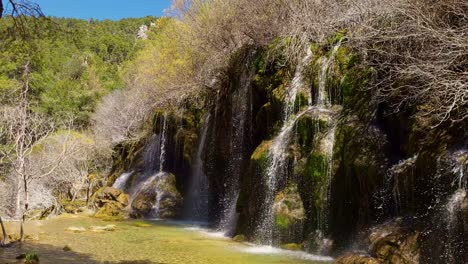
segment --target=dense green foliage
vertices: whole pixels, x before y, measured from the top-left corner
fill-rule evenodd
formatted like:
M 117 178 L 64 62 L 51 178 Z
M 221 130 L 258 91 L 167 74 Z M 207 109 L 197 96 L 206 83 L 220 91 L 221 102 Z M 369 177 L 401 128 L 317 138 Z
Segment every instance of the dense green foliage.
M 75 120 L 75 125 L 81 127 L 87 126 L 90 121 L 90 116 L 101 97 L 110 91 L 122 88 L 124 84 L 121 72 L 124 63 L 133 57 L 142 46 L 136 35 L 141 25 L 148 25 L 157 19 L 153 17 L 133 19 L 126 19 L 118 21 L 104 21 L 50 18 L 43 18 L 26 24 L 27 28 L 26 34 L 17 32 L 12 29 L 13 20 L 9 18 L 1 19 L 0 24 L 0 90 L 0 99 L 5 100 L 12 99 L 22 77 L 23 67 L 28 63 L 31 70 L 31 80 L 32 98 L 30 98 L 35 110 L 46 114 L 57 120 L 67 117 Z

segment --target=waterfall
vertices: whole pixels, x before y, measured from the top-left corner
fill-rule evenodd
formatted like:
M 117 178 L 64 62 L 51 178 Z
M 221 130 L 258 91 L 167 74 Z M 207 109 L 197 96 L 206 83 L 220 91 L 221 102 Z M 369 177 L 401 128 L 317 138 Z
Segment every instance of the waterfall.
M 159 172 L 162 172 L 164 168 L 164 166 L 166 155 L 166 149 L 167 125 L 167 114 L 165 111 L 163 119 L 163 125 L 161 134 L 161 138 L 160 143 L 161 141 L 160 148 L 159 167 Z
M 303 73 L 305 65 L 309 64 L 312 53 L 309 49 L 306 55 L 298 65 L 297 65 L 295 74 L 291 83 L 286 92 L 283 113 L 283 126 L 279 134 L 273 141 L 269 149 L 268 158 L 268 167 L 267 167 L 265 183 L 266 188 L 264 201 L 262 205 L 261 220 L 257 227 L 256 233 L 262 244 L 273 245 L 273 229 L 274 223 L 273 206 L 275 195 L 277 188 L 278 179 L 285 175 L 286 171 L 287 151 L 295 123 L 297 119 L 311 109 L 309 108 L 301 113 L 295 118 L 293 120 L 289 120 L 294 110 L 294 107 L 298 91 L 303 87 L 304 81 L 304 77 Z
M 160 172 L 158 173 L 152 177 L 151 176 L 152 181 L 150 182 L 156 181 L 156 187 L 155 185 L 156 193 L 156 199 L 152 209 L 152 215 L 155 217 L 159 217 L 160 213 L 160 208 L 161 202 L 163 195 L 162 184 L 163 184 L 162 180 L 162 176 L 166 175 L 166 173 L 162 172 Z
M 467 240 L 459 238 L 465 234 L 460 233 L 460 226 L 464 225 L 463 217 L 464 211 L 468 210 L 468 209 L 463 207 L 466 206 L 467 194 L 467 179 L 464 172 L 467 160 L 459 161 L 459 158 L 467 155 L 467 150 L 461 150 L 453 154 L 454 160 L 454 164 L 452 172 L 455 176 L 453 183 L 457 188 L 453 194 L 449 197 L 447 202 L 445 205 L 445 216 L 443 219 L 445 222 L 448 241 L 445 242 L 445 249 L 443 253 L 446 263 L 457 263 L 457 256 L 463 253 L 463 247 Z M 462 228 L 466 228 L 466 226 Z
M 278 180 L 287 173 L 286 169 L 287 153 L 293 130 L 295 124 L 298 119 L 313 109 L 313 107 L 309 107 L 300 113 L 293 119 L 285 123 L 278 136 L 274 139 L 269 149 L 268 158 L 268 165 L 266 173 L 266 181 L 265 179 L 266 190 L 261 217 L 261 220 L 256 232 L 258 237 L 263 244 L 272 245 L 273 243 L 273 230 L 274 224 L 273 205 L 277 188 Z
M 298 65 L 293 79 L 285 97 L 283 113 L 284 117 L 283 122 L 283 126 L 278 136 L 274 138 L 268 152 L 268 166 L 266 172 L 265 184 L 266 188 L 260 223 L 257 226 L 256 233 L 262 244 L 273 245 L 274 217 L 273 206 L 279 180 L 287 176 L 288 171 L 287 164 L 288 149 L 296 121 L 305 114 L 312 111 L 316 114 L 318 119 L 321 114 L 331 115 L 333 112 L 326 107 L 331 104 L 330 96 L 327 96 L 326 85 L 327 74 L 331 64 L 340 46 L 341 42 L 333 47 L 329 58 L 323 57 L 321 63 L 322 66 L 319 75 L 319 87 L 317 93 L 317 105 L 313 106 L 311 93 L 308 101 L 309 107 L 300 113 L 293 119 L 290 118 L 293 113 L 298 91 L 304 86 L 304 77 L 303 72 L 306 65 L 310 63 L 312 53 L 309 49 L 306 55 Z M 322 221 L 320 232 L 322 235 L 325 231 L 329 197 L 329 190 L 332 174 L 332 165 L 335 131 L 334 125 L 324 140 L 322 140 L 323 149 L 328 157 L 327 176 L 325 185 L 322 190 L 325 209 L 320 212 L 319 221 Z
M 331 53 L 329 57 L 328 58 L 324 56 L 321 60 L 321 69 L 319 75 L 319 85 L 317 95 L 317 106 L 321 107 L 324 106 L 329 105 L 331 102 L 330 94 L 327 90 L 326 84 L 329 68 L 334 59 L 336 54 L 338 50 L 341 45 L 341 39 L 333 48 Z
M 126 185 L 128 181 L 128 180 L 133 173 L 134 172 L 127 172 L 123 173 L 117 178 L 112 187 L 117 189 L 124 190 L 126 189 Z
M 143 162 L 141 171 L 137 172 L 139 173 L 138 181 L 125 191 L 129 193 L 129 203 L 131 204 L 136 197 L 144 190 L 147 190 L 152 183 L 158 178 L 158 175 L 163 174 L 166 158 L 166 151 L 168 128 L 168 113 L 165 112 L 159 125 L 159 133 L 155 133 L 149 137 L 144 149 L 142 158 Z M 123 186 L 123 188 L 131 175 L 123 175 L 113 184 L 116 186 Z M 156 199 L 153 211 L 157 212 L 159 207 L 160 197 Z M 155 186 L 157 193 L 159 187 Z M 159 115 L 156 120 L 160 119 Z M 155 212 L 154 215 L 158 215 Z M 133 174 L 134 172 L 129 173 Z
M 209 182 L 207 177 L 204 172 L 203 165 L 202 155 L 205 148 L 205 144 L 211 115 L 210 117 L 209 113 L 204 120 L 202 130 L 198 144 L 196 156 L 193 166 L 192 171 L 191 177 L 191 182 L 186 200 L 186 210 L 187 217 L 194 220 L 207 221 L 208 219 L 209 186 Z
M 319 214 L 318 224 L 319 229 L 318 231 L 322 237 L 325 234 L 328 228 L 328 217 L 330 202 L 330 187 L 332 178 L 333 166 L 333 152 L 335 140 L 335 134 L 336 128 L 334 123 L 329 131 L 326 136 L 321 143 L 321 148 L 325 153 L 327 157 L 327 163 L 325 184 L 321 186 L 322 199 L 323 203 L 323 207 Z
M 230 141 L 230 150 L 226 176 L 224 183 L 224 195 L 221 199 L 221 215 L 219 225 L 219 229 L 223 231 L 228 237 L 234 234 L 238 216 L 236 210 L 240 189 L 240 178 L 247 166 L 246 162 L 250 151 L 252 122 L 252 99 L 251 83 L 255 68 L 251 67 L 255 52 L 250 52 L 242 63 L 243 69 L 239 78 L 240 82 L 237 90 L 232 95 L 232 99 Z
M 293 114 L 296 98 L 299 91 L 304 85 L 304 76 L 303 74 L 305 66 L 309 64 L 312 56 L 312 51 L 308 48 L 306 55 L 298 65 L 297 65 L 294 76 L 289 87 L 286 92 L 285 99 L 285 108 L 283 111 L 283 123 L 287 122 L 291 115 Z M 311 99 L 309 99 L 309 105 L 311 105 Z

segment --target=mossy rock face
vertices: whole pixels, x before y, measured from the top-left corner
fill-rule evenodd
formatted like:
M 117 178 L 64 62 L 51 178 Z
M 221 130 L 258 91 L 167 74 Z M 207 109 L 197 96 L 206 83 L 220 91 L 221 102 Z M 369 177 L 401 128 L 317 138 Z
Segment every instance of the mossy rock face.
M 134 170 L 129 168 L 135 168 L 141 166 L 141 154 L 144 147 L 145 142 L 144 138 L 142 139 L 125 141 L 120 143 L 114 147 L 112 157 L 113 162 L 112 169 L 107 181 L 108 186 L 112 186 L 116 179 L 124 172 Z M 94 180 L 91 178 L 96 178 L 96 175 L 89 175 L 90 180 Z
M 358 230 L 372 225 L 372 220 L 371 216 L 379 215 L 378 202 L 375 198 L 375 194 L 379 188 L 383 188 L 384 179 L 388 166 L 387 152 L 388 148 L 386 137 L 377 127 L 371 126 L 361 126 L 359 122 L 347 121 L 338 125 L 336 132 L 334 149 L 333 164 L 333 173 L 331 181 L 330 194 L 330 229 L 332 234 L 332 238 L 338 247 L 345 247 L 351 237 L 357 234 Z
M 152 176 L 146 180 L 142 187 L 138 192 L 131 204 L 132 212 L 132 216 L 136 217 L 155 216 L 161 218 L 174 218 L 180 215 L 180 211 L 182 204 L 182 197 L 176 187 L 176 180 L 173 174 L 163 172 Z
M 277 106 L 274 106 L 271 102 L 267 102 L 260 108 L 255 118 L 255 123 L 260 135 L 264 135 L 266 137 L 272 137 L 277 125 L 281 115 L 281 108 Z
M 264 167 L 267 165 L 269 152 L 270 147 L 272 143 L 272 141 L 263 141 L 255 150 L 251 156 L 251 161 L 262 167 Z
M 329 130 L 330 124 L 330 116 L 325 114 L 314 113 L 312 114 L 306 114 L 300 117 L 297 121 L 295 127 L 295 131 L 297 131 L 295 135 L 295 143 L 297 146 L 297 150 L 301 153 L 296 153 L 296 158 L 300 159 L 310 153 L 316 145 L 317 137 Z

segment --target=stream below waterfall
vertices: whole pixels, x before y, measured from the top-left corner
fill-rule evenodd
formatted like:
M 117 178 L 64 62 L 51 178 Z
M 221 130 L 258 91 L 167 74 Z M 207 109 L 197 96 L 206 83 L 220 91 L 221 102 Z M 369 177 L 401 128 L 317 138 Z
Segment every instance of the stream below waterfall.
M 301 252 L 297 252 L 266 247 L 258 247 L 245 243 L 235 242 L 219 233 L 198 226 L 193 223 L 187 222 L 147 220 L 143 221 L 132 220 L 119 222 L 107 222 L 81 215 L 64 215 L 48 220 L 27 222 L 27 231 L 32 239 L 21 246 L 15 245 L 0 252 L 0 263 L 20 263 L 16 258 L 20 253 L 35 252 L 39 255 L 40 264 L 83 263 L 228 263 L 281 263 L 285 264 L 320 263 L 330 263 L 331 258 L 312 255 Z M 10 235 L 17 231 L 18 226 L 13 223 L 6 223 Z M 70 251 L 63 250 L 65 246 L 69 247 Z

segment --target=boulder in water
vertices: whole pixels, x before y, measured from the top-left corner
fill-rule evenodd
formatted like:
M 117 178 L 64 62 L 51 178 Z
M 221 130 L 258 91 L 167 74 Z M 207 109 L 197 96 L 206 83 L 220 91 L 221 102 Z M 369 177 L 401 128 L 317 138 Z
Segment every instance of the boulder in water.
M 335 263 L 344 264 L 352 264 L 356 263 L 361 264 L 372 264 L 376 263 L 395 264 L 404 264 L 419 263 L 420 249 L 419 239 L 420 233 L 408 227 L 404 227 L 401 225 L 402 219 L 397 219 L 395 220 L 378 226 L 373 229 L 368 236 L 369 250 L 368 255 L 364 255 L 360 253 L 346 255 L 337 259 Z
M 347 255 L 339 258 L 333 263 L 338 264 L 381 264 L 382 262 L 372 257 L 365 255 L 360 254 L 357 254 L 353 255 Z
M 393 221 L 391 223 L 380 226 L 374 229 L 369 238 L 370 246 L 369 248 L 372 255 L 379 260 L 385 263 L 405 264 L 408 263 L 419 263 L 419 245 L 418 240 L 420 233 L 407 228 L 403 228 Z
M 124 193 L 120 190 L 115 188 L 109 187 L 104 187 L 97 191 L 92 197 L 93 205 L 98 209 L 95 215 L 95 217 L 101 218 L 107 220 L 123 220 L 127 215 L 124 209 L 128 204 L 128 195 Z
M 172 173 L 161 172 L 147 179 L 143 184 L 133 200 L 131 205 L 133 217 L 145 217 L 150 216 L 167 219 L 168 218 L 174 218 L 179 215 L 182 203 L 182 197 L 176 187 L 176 178 Z

